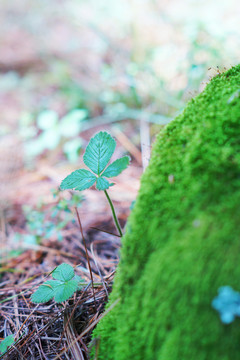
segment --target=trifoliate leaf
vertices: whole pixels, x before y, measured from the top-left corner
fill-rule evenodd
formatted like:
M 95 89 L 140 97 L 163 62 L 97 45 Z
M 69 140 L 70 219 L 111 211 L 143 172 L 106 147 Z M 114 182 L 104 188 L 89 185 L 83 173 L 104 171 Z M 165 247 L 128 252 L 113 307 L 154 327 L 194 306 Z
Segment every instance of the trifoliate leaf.
M 96 174 L 99 175 L 104 169 L 107 165 L 111 157 L 114 152 L 116 145 L 116 141 L 112 138 L 110 134 L 106 132 L 99 132 L 91 139 L 86 149 L 83 159 L 84 163 Z
M 129 156 L 125 156 L 119 159 L 118 159 L 108 166 L 102 174 L 102 176 L 110 177 L 114 177 L 118 175 L 124 170 L 126 169 L 129 164 L 130 160 Z
M 55 279 L 63 281 L 67 281 L 71 280 L 74 276 L 74 270 L 72 266 L 68 264 L 64 263 L 63 263 L 56 268 L 54 270 L 52 273 L 52 277 Z
M 96 176 L 94 174 L 87 170 L 83 169 L 80 169 L 73 172 L 65 178 L 62 182 L 60 187 L 64 190 L 67 189 L 73 189 L 81 191 L 89 188 L 94 184 L 96 180 Z
M 97 177 L 96 188 L 99 190 L 104 190 L 108 189 L 110 185 L 108 180 L 104 178 L 100 177 L 98 179 Z
M 11 346 L 14 342 L 14 335 L 11 335 L 7 336 L 2 342 L 1 340 L 0 347 L 0 351 L 1 353 L 5 353 L 7 350 L 7 348 Z
M 32 295 L 31 297 L 31 301 L 34 303 L 43 303 L 47 302 L 54 297 L 54 290 L 57 285 L 61 284 L 61 282 L 59 281 L 54 280 L 50 280 L 48 281 L 47 281 L 41 285 L 39 287 Z
M 70 281 L 63 282 L 54 288 L 54 298 L 57 303 L 65 301 L 69 299 L 74 293 L 77 290 L 78 286 L 78 281 L 75 279 L 71 279 L 73 280 L 68 280 Z

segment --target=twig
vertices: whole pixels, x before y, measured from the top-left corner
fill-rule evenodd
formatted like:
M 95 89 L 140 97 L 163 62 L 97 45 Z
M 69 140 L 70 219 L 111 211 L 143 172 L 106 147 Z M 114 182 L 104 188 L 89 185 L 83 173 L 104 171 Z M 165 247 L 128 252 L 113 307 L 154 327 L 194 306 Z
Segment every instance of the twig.
M 77 216 L 80 229 L 80 230 L 82 237 L 83 242 L 85 247 L 86 256 L 88 264 L 90 274 L 91 278 L 93 294 L 94 302 L 96 308 L 96 300 L 95 296 L 94 287 L 92 271 L 90 264 L 90 262 L 87 248 L 85 240 L 83 233 L 82 225 L 81 222 L 80 217 L 76 206 L 75 209 Z
M 109 296 L 107 288 L 104 280 L 98 265 L 97 261 L 95 257 L 93 248 L 93 244 L 91 244 L 90 247 L 93 258 L 94 261 L 98 272 L 100 277 L 102 281 L 103 286 L 105 290 L 107 297 L 108 298 Z
M 113 130 L 114 134 L 118 140 L 123 146 L 137 161 L 141 166 L 142 162 L 141 160 L 142 158 L 141 152 L 129 139 L 118 127 L 113 127 Z
M 89 227 L 92 229 L 105 233 L 112 235 L 112 236 L 121 237 L 120 235 L 116 234 L 113 233 L 102 229 L 100 229 L 96 227 Z

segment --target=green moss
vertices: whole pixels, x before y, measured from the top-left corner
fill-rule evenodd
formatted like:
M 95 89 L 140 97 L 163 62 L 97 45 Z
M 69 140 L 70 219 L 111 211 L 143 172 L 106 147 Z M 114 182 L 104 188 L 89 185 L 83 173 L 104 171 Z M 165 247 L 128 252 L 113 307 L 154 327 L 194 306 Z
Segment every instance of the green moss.
M 204 92 L 190 102 L 183 113 L 179 116 L 160 133 L 155 144 L 150 164 L 141 181 L 141 187 L 136 204 L 128 222 L 127 234 L 124 236 L 118 275 L 115 281 L 111 302 L 121 296 L 121 301 L 99 324 L 94 334 L 101 338 L 99 360 L 143 360 L 236 360 L 240 358 L 240 318 L 229 325 L 222 324 L 217 313 L 211 306 L 212 299 L 217 295 L 217 291 L 220 286 L 229 285 L 240 292 L 240 254 L 239 250 L 240 216 L 240 65 L 211 80 Z

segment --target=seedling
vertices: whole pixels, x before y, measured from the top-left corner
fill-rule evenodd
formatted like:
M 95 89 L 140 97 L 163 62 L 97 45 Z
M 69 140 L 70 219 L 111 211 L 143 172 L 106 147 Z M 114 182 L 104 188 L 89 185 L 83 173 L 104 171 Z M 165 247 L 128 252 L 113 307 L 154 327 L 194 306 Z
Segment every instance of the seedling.
M 107 189 L 115 184 L 109 182 L 106 178 L 117 177 L 129 164 L 130 160 L 130 156 L 125 156 L 116 160 L 107 166 L 116 148 L 116 142 L 109 133 L 101 131 L 92 137 L 83 156 L 83 160 L 85 164 L 90 170 L 80 169 L 73 172 L 63 180 L 60 187 L 62 190 L 73 189 L 81 191 L 89 188 L 95 184 L 97 189 L 104 191 L 110 206 L 115 224 L 120 236 L 123 235 L 113 204 L 108 194 Z
M 76 275 L 75 275 L 73 267 L 66 263 L 62 263 L 62 264 L 55 268 L 51 274 L 54 280 L 49 280 L 40 285 L 38 289 L 32 294 L 31 299 L 32 303 L 43 303 L 47 302 L 53 298 L 58 303 L 63 302 L 69 299 L 74 293 L 76 291 L 83 287 L 83 284 L 81 284 L 82 278 Z

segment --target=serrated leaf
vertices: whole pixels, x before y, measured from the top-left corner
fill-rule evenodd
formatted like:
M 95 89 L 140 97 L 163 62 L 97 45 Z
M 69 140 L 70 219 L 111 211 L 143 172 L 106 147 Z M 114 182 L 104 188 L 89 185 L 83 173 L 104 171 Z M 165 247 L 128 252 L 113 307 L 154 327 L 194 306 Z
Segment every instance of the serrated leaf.
M 98 179 L 97 177 L 96 188 L 99 190 L 105 190 L 109 188 L 110 186 L 109 181 L 107 179 L 100 177 Z
M 69 299 L 74 293 L 77 290 L 78 286 L 78 282 L 76 279 L 72 279 L 72 280 L 67 281 L 58 285 L 58 286 L 54 288 L 54 298 L 57 303 L 65 301 Z
M 112 138 L 110 134 L 106 132 L 99 132 L 91 139 L 86 149 L 83 159 L 84 163 L 96 174 L 100 175 L 100 174 L 104 169 L 107 165 L 111 157 L 114 152 L 116 145 L 116 141 Z
M 89 171 L 85 169 L 80 169 L 73 172 L 65 178 L 62 182 L 60 186 L 62 190 L 69 189 L 73 189 L 81 191 L 89 188 L 94 184 L 96 180 L 96 176 L 92 173 Z
M 104 176 L 108 177 L 108 178 L 117 176 L 124 170 L 128 167 L 130 161 L 130 157 L 129 156 L 125 156 L 119 159 L 118 159 L 108 166 L 102 174 L 102 176 Z
M 54 297 L 54 288 L 62 282 L 54 280 L 50 280 L 48 281 L 47 281 L 41 285 L 39 287 L 32 295 L 31 297 L 31 301 L 34 303 L 43 303 L 47 302 Z
M 5 353 L 7 350 L 7 348 L 11 346 L 14 342 L 14 335 L 10 335 L 8 336 L 3 340 L 1 341 L 0 346 L 0 351 L 1 353 Z
M 71 280 L 74 276 L 74 270 L 72 266 L 68 264 L 64 263 L 63 263 L 56 268 L 54 270 L 52 273 L 52 277 L 57 280 L 66 281 L 67 281 Z

